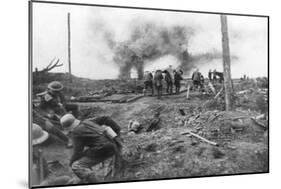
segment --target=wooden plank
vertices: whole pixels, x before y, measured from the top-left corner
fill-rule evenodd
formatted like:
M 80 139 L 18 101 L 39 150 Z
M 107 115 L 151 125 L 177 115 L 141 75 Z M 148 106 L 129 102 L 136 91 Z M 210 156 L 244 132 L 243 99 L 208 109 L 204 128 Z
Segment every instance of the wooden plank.
M 143 95 L 140 95 L 127 99 L 126 103 L 127 101 L 127 103 L 135 101 L 143 97 Z
M 193 136 L 209 144 L 216 146 L 217 146 L 219 145 L 215 142 L 209 140 L 205 138 L 194 133 L 190 131 L 189 131 L 182 133 L 182 135 L 186 135 Z

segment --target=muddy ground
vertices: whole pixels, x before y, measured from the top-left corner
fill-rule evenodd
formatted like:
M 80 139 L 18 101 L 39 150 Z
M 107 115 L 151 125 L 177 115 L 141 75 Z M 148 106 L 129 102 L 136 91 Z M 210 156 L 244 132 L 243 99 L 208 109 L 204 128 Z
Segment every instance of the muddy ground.
M 121 135 L 124 141 L 124 157 L 131 162 L 138 162 L 140 163 L 126 167 L 124 174 L 121 178 L 108 178 L 104 179 L 103 177 L 109 169 L 107 161 L 105 166 L 98 165 L 94 169 L 102 182 L 118 180 L 135 180 L 169 178 L 178 177 L 192 177 L 214 175 L 266 172 L 268 171 L 268 129 L 267 120 L 261 120 L 265 128 L 255 123 L 251 118 L 262 113 L 256 106 L 256 102 L 253 96 L 257 93 L 249 91 L 250 100 L 244 103 L 237 103 L 234 111 L 230 112 L 226 112 L 219 110 L 217 104 L 204 107 L 201 106 L 214 97 L 212 95 L 204 96 L 197 92 L 191 92 L 189 100 L 185 98 L 186 94 L 182 93 L 178 95 L 167 96 L 163 96 L 160 100 L 155 97 L 144 97 L 134 102 L 128 103 L 105 103 L 101 102 L 89 103 L 78 103 L 81 111 L 88 118 L 96 116 L 105 115 L 111 116 L 122 128 Z M 71 150 L 65 148 L 65 146 L 52 136 L 44 146 L 44 154 L 47 161 L 54 161 L 48 165 L 52 171 L 51 177 L 61 175 L 67 175 L 75 177 L 68 166 Z M 127 131 L 127 126 L 130 120 L 138 120 L 146 129 L 156 112 L 160 113 L 161 122 L 159 123 L 160 129 L 155 131 L 147 132 L 144 130 L 137 134 L 133 133 Z M 219 146 L 214 146 L 194 137 L 184 133 L 190 130 L 195 133 L 217 143 Z M 179 108 L 187 114 L 185 115 L 180 115 Z M 238 98 L 246 98 L 244 94 Z

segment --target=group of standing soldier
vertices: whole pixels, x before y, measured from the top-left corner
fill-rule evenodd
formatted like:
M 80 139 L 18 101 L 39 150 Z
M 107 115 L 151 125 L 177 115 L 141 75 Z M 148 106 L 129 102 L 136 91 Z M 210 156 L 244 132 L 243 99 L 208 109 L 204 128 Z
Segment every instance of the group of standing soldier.
M 223 72 L 220 72 L 216 71 L 216 70 L 215 68 L 212 73 L 211 68 L 208 73 L 208 76 L 209 80 L 213 82 L 214 80 L 214 82 L 219 81 L 221 83 L 223 82 L 224 78 Z
M 169 66 L 169 68 L 165 70 L 157 70 L 154 72 L 146 71 L 144 75 L 144 88 L 143 92 L 145 96 L 146 94 L 148 89 L 152 89 L 151 90 L 152 97 L 154 94 L 154 89 L 155 87 L 157 98 L 159 98 L 162 96 L 163 92 L 163 79 L 166 84 L 166 93 L 169 94 L 173 94 L 173 87 L 175 87 L 175 93 L 178 94 L 179 94 L 180 90 L 180 83 L 183 78 L 182 79 L 183 71 L 181 70 L 173 70 L 171 66 Z
M 204 89 L 204 84 L 205 80 L 203 75 L 200 73 L 198 68 L 193 72 L 192 77 L 192 85 L 194 89 Z M 210 82 L 217 82 L 222 83 L 224 79 L 223 74 L 222 72 L 218 72 L 215 68 L 213 71 L 209 70 L 208 74 L 208 78 Z

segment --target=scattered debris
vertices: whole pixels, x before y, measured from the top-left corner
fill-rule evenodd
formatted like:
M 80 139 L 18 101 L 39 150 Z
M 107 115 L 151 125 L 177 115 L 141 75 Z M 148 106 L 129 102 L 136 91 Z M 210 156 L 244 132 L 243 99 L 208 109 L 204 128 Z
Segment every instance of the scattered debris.
M 154 116 L 154 117 L 151 121 L 147 129 L 146 128 L 146 132 L 149 132 L 154 131 L 160 129 L 160 124 L 161 120 L 159 116 L 160 116 L 160 113 L 156 113 Z
M 225 156 L 225 155 L 222 151 L 217 148 L 212 148 L 213 156 L 215 159 L 219 159 Z
M 214 99 L 217 99 L 223 91 L 223 86 L 215 96 Z
M 254 118 L 253 117 L 251 118 L 255 124 L 263 128 L 263 129 L 267 129 L 267 127 L 265 125 Z
M 209 140 L 194 133 L 190 131 L 188 131 L 181 134 L 184 135 L 188 134 L 195 137 L 200 139 L 205 142 L 215 146 L 218 146 L 218 144 Z
M 155 152 L 157 150 L 157 146 L 159 146 L 155 143 L 152 143 L 148 145 L 143 149 L 149 152 Z

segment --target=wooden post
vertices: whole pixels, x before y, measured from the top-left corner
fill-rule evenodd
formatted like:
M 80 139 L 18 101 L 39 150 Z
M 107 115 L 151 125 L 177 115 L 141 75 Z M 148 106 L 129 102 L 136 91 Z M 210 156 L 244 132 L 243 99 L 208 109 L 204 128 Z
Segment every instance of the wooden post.
M 68 33 L 68 56 L 69 72 L 69 82 L 72 83 L 71 67 L 71 38 L 70 23 L 70 13 L 68 13 L 67 16 L 67 24 L 68 28 L 67 26 L 68 31 L 67 29 Z
M 224 76 L 224 80 L 225 98 L 225 103 L 226 111 L 230 111 L 232 108 L 232 91 L 233 93 L 231 78 L 231 69 L 230 56 L 229 41 L 228 36 L 227 19 L 226 15 L 222 15 L 220 16 L 221 22 L 222 41 L 223 57 L 223 62 Z

